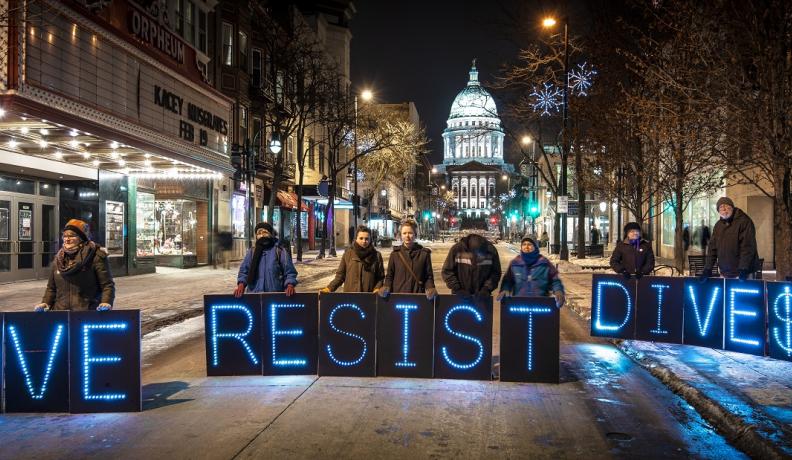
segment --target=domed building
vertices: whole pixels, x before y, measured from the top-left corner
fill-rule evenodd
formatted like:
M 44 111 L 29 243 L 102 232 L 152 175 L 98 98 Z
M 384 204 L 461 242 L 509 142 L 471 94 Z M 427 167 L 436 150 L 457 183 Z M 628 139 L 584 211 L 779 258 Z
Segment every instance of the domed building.
M 456 197 L 457 216 L 480 219 L 490 215 L 490 210 L 497 190 L 507 189 L 507 183 L 501 179 L 504 174 L 511 175 L 514 170 L 512 165 L 504 163 L 503 154 L 504 133 L 498 113 L 496 104 L 490 93 L 480 84 L 474 58 L 469 75 L 469 81 L 454 99 L 443 135 L 444 145 L 444 163 L 435 166 L 438 174 L 444 174 L 448 185 Z

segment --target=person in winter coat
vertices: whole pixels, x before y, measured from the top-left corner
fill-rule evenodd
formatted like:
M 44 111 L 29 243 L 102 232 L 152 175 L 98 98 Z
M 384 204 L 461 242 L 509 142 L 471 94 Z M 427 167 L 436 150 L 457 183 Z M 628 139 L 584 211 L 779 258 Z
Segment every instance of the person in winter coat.
M 244 292 L 252 293 L 259 292 L 285 292 L 287 296 L 294 295 L 297 282 L 297 272 L 293 264 L 290 252 L 279 244 L 276 232 L 271 224 L 267 222 L 261 222 L 256 225 L 255 229 L 256 241 L 255 246 L 248 251 L 239 269 L 236 288 L 233 295 L 240 298 Z
M 496 300 L 500 301 L 509 296 L 546 296 L 553 295 L 559 308 L 565 303 L 565 291 L 556 268 L 548 259 L 541 255 L 536 241 L 531 238 L 523 238 L 521 242 L 521 252 L 510 263 L 501 281 L 499 294 Z
M 722 197 L 717 202 L 716 206 L 720 219 L 714 226 L 708 249 L 705 266 L 702 274 L 702 278 L 712 277 L 712 268 L 716 259 L 722 276 L 731 278 L 738 277 L 742 280 L 752 278 L 758 268 L 758 255 L 754 224 L 748 215 L 740 209 L 735 207 L 733 201 L 726 197 Z
M 394 247 L 391 254 L 383 286 L 378 290 L 380 297 L 387 297 L 391 292 L 400 293 L 425 293 L 428 299 L 434 299 L 438 293 L 435 288 L 431 257 L 431 250 L 423 247 L 415 241 L 417 234 L 417 224 L 413 221 L 405 221 L 400 228 L 402 245 Z
M 41 303 L 35 306 L 35 311 L 58 310 L 69 310 L 76 311 L 95 310 L 102 311 L 111 310 L 115 295 L 115 286 L 109 265 L 106 252 L 97 244 L 89 239 L 89 225 L 80 219 L 70 219 L 65 226 L 62 235 L 63 243 L 52 264 L 49 280 Z
M 334 278 L 327 287 L 323 288 L 320 292 L 334 292 L 343 284 L 345 292 L 374 292 L 382 287 L 385 276 L 383 259 L 381 254 L 373 247 L 371 240 L 371 230 L 364 226 L 359 226 L 353 243 L 344 253 Z
M 455 295 L 474 296 L 481 298 L 489 297 L 498 285 L 501 275 L 500 259 L 494 245 L 481 235 L 471 233 L 452 247 L 442 267 L 442 276 L 447 286 Z
M 624 239 L 616 244 L 610 260 L 610 265 L 614 272 L 622 274 L 627 278 L 634 277 L 638 279 L 644 275 L 648 275 L 653 272 L 655 260 L 651 245 L 648 241 L 641 238 L 641 226 L 636 222 L 630 222 L 624 226 Z

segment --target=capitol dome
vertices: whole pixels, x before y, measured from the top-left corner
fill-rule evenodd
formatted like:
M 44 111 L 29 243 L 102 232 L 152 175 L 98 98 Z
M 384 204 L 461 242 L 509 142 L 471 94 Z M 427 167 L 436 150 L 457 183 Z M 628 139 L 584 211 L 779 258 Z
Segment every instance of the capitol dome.
M 449 117 L 449 121 L 453 119 L 473 117 L 478 118 L 497 118 L 498 116 L 496 104 L 490 93 L 482 87 L 478 79 L 478 72 L 474 63 L 469 73 L 470 77 L 466 87 L 458 93 L 452 104 Z

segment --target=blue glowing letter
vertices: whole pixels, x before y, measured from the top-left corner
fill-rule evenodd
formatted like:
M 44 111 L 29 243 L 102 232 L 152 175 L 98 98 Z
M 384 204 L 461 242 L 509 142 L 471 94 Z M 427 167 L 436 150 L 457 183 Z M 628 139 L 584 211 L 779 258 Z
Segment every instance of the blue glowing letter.
M 792 307 L 791 302 L 792 296 L 789 285 L 784 287 L 784 292 L 777 296 L 773 304 L 773 312 L 785 325 L 785 339 L 783 342 L 779 333 L 780 328 L 774 327 L 772 333 L 774 339 L 781 349 L 785 351 L 788 357 L 792 357 Z M 781 315 L 779 308 L 782 299 L 784 299 L 785 311 L 785 316 Z
M 277 304 L 273 303 L 270 310 L 271 322 L 272 363 L 275 366 L 303 366 L 307 365 L 307 360 L 303 359 L 277 359 L 276 354 L 276 337 L 284 335 L 289 336 L 299 336 L 303 335 L 303 329 L 278 330 L 276 326 L 276 308 L 305 308 L 305 304 Z
M 361 319 L 365 319 L 365 314 L 361 308 L 353 304 L 338 304 L 331 312 L 329 316 L 329 324 L 333 331 L 359 340 L 362 344 L 362 351 L 360 355 L 357 359 L 349 361 L 342 361 L 337 359 L 334 355 L 330 344 L 327 344 L 326 349 L 331 360 L 336 364 L 342 366 L 353 366 L 359 364 L 365 357 L 367 350 L 367 344 L 364 338 L 356 334 L 340 330 L 333 324 L 334 317 L 338 310 L 342 308 L 349 308 L 357 311 L 360 313 Z
M 740 338 L 735 336 L 736 323 L 735 315 L 754 317 L 758 316 L 755 311 L 745 310 L 736 310 L 736 301 L 735 299 L 737 294 L 750 294 L 757 295 L 761 292 L 757 289 L 752 289 L 732 288 L 730 291 L 730 311 L 729 330 L 730 332 L 729 337 L 731 341 L 748 345 L 759 346 L 760 342 L 757 340 Z
M 417 310 L 419 306 L 415 305 L 398 304 L 394 307 L 398 310 L 403 310 L 403 360 L 395 363 L 396 366 L 403 367 L 416 367 L 416 362 L 408 362 L 409 348 L 409 315 L 410 311 Z
M 211 305 L 211 322 L 212 354 L 212 366 L 219 366 L 218 345 L 218 339 L 223 338 L 230 338 L 238 340 L 243 346 L 254 365 L 258 365 L 259 362 L 248 342 L 244 339 L 252 332 L 254 319 L 252 314 L 245 305 Z M 240 310 L 246 314 L 248 319 L 248 326 L 244 332 L 235 332 L 217 333 L 217 310 L 231 311 L 232 310 Z
M 707 335 L 710 322 L 719 293 L 720 287 L 715 287 L 711 296 L 709 306 L 706 315 L 703 320 L 703 323 L 693 287 L 689 285 L 689 292 L 700 335 L 704 337 Z
M 595 321 L 595 328 L 599 330 L 608 331 L 617 331 L 623 328 L 629 320 L 631 313 L 631 298 L 627 289 L 620 283 L 613 281 L 601 281 L 597 283 L 596 323 Z M 608 287 L 618 287 L 623 291 L 626 297 L 626 313 L 623 321 L 618 325 L 607 325 L 601 323 L 603 295 L 603 286 Z
M 24 355 L 18 334 L 15 327 L 11 325 L 8 328 L 25 381 L 26 386 L 31 397 L 38 400 L 43 399 L 50 376 L 57 350 L 59 346 L 64 327 L 63 325 L 58 325 L 55 334 L 54 340 L 48 356 L 44 377 L 42 381 L 40 390 L 38 394 L 35 393 L 30 372 Z
M 662 311 L 663 289 L 668 289 L 671 287 L 669 285 L 659 284 L 651 284 L 651 287 L 657 289 L 658 291 L 657 316 L 657 323 L 656 328 L 650 331 L 651 332 L 657 334 L 668 334 L 668 330 L 661 329 Z
M 533 369 L 533 313 L 552 313 L 551 309 L 547 307 L 513 307 L 513 306 L 508 308 L 510 313 L 520 314 L 524 313 L 528 315 L 528 328 L 527 369 L 532 372 Z
M 469 364 L 461 364 L 454 361 L 450 358 L 446 345 L 442 347 L 442 355 L 446 362 L 451 366 L 458 369 L 468 369 L 474 367 L 482 360 L 484 348 L 482 342 L 478 339 L 455 331 L 450 327 L 449 320 L 452 314 L 458 311 L 467 311 L 473 314 L 477 322 L 482 322 L 483 320 L 481 315 L 476 309 L 471 306 L 465 305 L 457 305 L 450 309 L 447 313 L 444 320 L 444 325 L 447 332 L 458 337 L 469 341 L 477 345 L 478 349 L 479 349 L 477 358 Z
M 106 324 L 84 324 L 82 328 L 83 374 L 83 396 L 85 400 L 117 400 L 126 399 L 126 395 L 121 393 L 109 393 L 98 395 L 90 394 L 89 387 L 89 374 L 91 363 L 117 363 L 121 361 L 121 358 L 117 356 L 106 356 L 102 357 L 90 355 L 90 340 L 89 333 L 91 329 L 108 330 L 127 330 L 127 323 L 108 323 Z

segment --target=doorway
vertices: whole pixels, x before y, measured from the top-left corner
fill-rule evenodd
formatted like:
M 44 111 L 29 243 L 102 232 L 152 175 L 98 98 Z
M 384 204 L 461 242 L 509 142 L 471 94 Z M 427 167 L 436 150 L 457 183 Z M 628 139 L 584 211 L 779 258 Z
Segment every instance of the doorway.
M 58 214 L 58 202 L 56 198 L 14 193 L 0 193 L 0 283 L 24 280 L 40 279 L 48 277 L 51 263 L 59 249 Z

